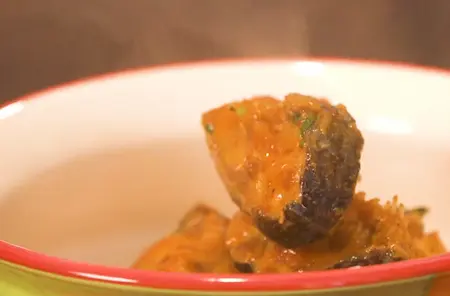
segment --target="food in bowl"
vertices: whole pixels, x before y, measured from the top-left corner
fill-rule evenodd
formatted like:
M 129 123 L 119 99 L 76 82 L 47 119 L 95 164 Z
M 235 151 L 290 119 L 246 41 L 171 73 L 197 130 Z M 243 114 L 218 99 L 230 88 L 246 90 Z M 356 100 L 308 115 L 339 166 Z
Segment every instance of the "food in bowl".
M 324 237 L 342 216 L 344 211 L 351 202 L 360 169 L 360 160 L 363 143 L 363 138 L 353 118 L 342 105 L 333 106 L 325 100 L 290 93 L 283 101 L 270 97 L 259 97 L 223 106 L 205 113 L 202 120 L 207 132 L 207 143 L 217 169 L 232 199 L 241 210 L 251 216 L 259 230 L 269 238 L 286 247 L 291 248 L 310 243 Z
M 227 248 L 225 244 L 225 236 L 229 223 L 229 219 L 214 209 L 206 205 L 200 204 L 191 209 L 181 220 L 178 227 L 175 232 L 159 241 L 150 247 L 136 263 L 134 268 L 151 269 L 165 271 L 192 272 L 231 273 L 236 272 L 235 267 Z
M 269 240 L 256 229 L 251 220 L 245 213 L 239 212 L 233 216 L 227 231 L 226 244 L 234 261 L 238 263 L 237 268 L 241 271 L 250 271 L 260 273 L 276 273 L 321 270 L 370 265 L 385 263 L 440 254 L 445 251 L 435 233 L 424 234 L 422 220 L 414 211 L 405 214 L 403 206 L 399 204 L 396 197 L 391 201 L 383 205 L 376 199 L 366 199 L 365 193 L 359 192 L 353 198 L 352 202 L 337 225 L 328 233 L 327 237 L 305 246 L 293 249 L 287 249 Z M 433 246 L 437 246 L 436 250 Z
M 289 94 L 282 101 L 272 97 L 257 97 L 224 105 L 205 113 L 202 119 L 209 149 L 217 170 L 231 198 L 238 208 L 237 212 L 229 219 L 206 205 L 197 205 L 184 217 L 176 231 L 149 248 L 135 264 L 134 268 L 167 271 L 229 273 L 277 273 L 335 269 L 380 264 L 441 254 L 446 252 L 437 232 L 424 232 L 423 217 L 426 211 L 422 208 L 406 211 L 396 196 L 384 205 L 377 199 L 368 199 L 363 192 L 355 192 L 360 170 L 360 159 L 364 141 L 355 121 L 343 105 L 334 106 L 326 100 L 298 94 Z

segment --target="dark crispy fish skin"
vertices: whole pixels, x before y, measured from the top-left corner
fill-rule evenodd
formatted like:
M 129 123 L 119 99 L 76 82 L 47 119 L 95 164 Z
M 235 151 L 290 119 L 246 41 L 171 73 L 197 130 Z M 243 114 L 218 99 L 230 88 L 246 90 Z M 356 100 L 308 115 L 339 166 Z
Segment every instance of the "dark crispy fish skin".
M 401 261 L 406 259 L 396 256 L 392 250 L 385 248 L 376 248 L 378 249 L 373 249 L 362 255 L 354 256 L 340 261 L 335 264 L 327 269 L 341 269 L 354 267 L 359 266 L 367 266 L 376 265 L 395 262 Z
M 234 262 L 234 267 L 241 273 L 253 273 L 253 268 L 251 264 L 250 263 L 246 263 Z
M 339 108 L 330 105 L 323 107 L 332 114 L 332 119 L 326 133 L 322 133 L 317 123 L 305 134 L 305 147 L 307 151 L 307 161 L 301 183 L 302 195 L 301 202 L 296 202 L 289 204 L 284 208 L 285 220 L 281 223 L 277 220 L 266 217 L 260 213 L 256 213 L 255 224 L 267 237 L 285 247 L 292 248 L 307 244 L 324 237 L 342 216 L 352 199 L 359 174 L 361 153 L 364 142 L 362 135 L 356 127 L 355 121 L 345 108 Z

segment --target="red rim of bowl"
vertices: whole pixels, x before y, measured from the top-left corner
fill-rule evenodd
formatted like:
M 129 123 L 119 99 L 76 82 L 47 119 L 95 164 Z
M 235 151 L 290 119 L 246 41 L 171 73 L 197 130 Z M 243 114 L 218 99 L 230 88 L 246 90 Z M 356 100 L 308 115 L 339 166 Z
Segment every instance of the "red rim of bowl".
M 156 272 L 95 265 L 79 262 L 75 262 L 38 253 L 0 240 L 0 259 L 9 262 L 37 270 L 67 277 L 116 284 L 176 290 L 219 291 L 282 291 L 312 289 L 321 289 L 372 284 L 382 282 L 393 281 L 436 274 L 443 272 L 450 272 L 450 253 L 433 257 L 355 269 L 309 272 L 303 273 L 251 275 L 243 275 L 191 274 Z M 236 59 L 178 63 L 127 70 L 78 80 L 39 91 L 7 103 L 7 105 L 21 101 L 35 100 L 47 93 L 67 87 L 85 83 L 99 81 L 148 71 L 207 65 L 217 65 L 235 63 L 311 62 L 321 62 L 335 64 L 348 64 L 381 66 L 439 74 L 450 75 L 450 70 L 395 62 L 333 58 L 300 58 Z

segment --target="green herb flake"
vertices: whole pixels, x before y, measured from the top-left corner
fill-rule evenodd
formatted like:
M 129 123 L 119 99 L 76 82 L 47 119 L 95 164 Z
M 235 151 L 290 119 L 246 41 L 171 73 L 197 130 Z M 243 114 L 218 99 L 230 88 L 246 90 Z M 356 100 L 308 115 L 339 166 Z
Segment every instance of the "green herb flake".
M 302 117 L 301 114 L 302 113 L 296 112 L 295 113 L 294 112 L 292 116 L 292 120 L 295 124 L 296 123 L 301 120 Z
M 316 115 L 311 113 L 311 114 L 308 115 L 303 121 L 300 128 L 300 137 L 302 138 L 300 142 L 300 147 L 304 147 L 306 143 L 305 142 L 305 136 L 306 132 L 310 130 L 314 123 L 316 119 Z M 300 118 L 301 118 L 300 114 L 299 117 Z
M 345 210 L 346 209 L 340 208 L 336 208 L 335 207 L 334 212 L 336 216 L 340 216 L 344 214 Z
M 246 108 L 244 106 L 240 106 L 236 108 L 235 106 L 231 105 L 227 108 L 231 111 L 234 112 L 236 112 L 237 115 L 240 116 L 244 115 L 246 112 Z
M 301 126 L 301 135 L 304 135 L 313 125 L 316 119 L 316 116 L 314 114 L 310 114 L 303 122 Z
M 204 127 L 207 133 L 208 132 L 210 134 L 212 134 L 214 131 L 214 126 L 210 123 L 206 123 Z
M 418 208 L 414 208 L 406 211 L 405 210 L 406 214 L 416 214 L 421 217 L 425 216 L 429 211 L 430 210 L 426 207 L 416 207 Z
M 243 116 L 246 112 L 246 110 L 244 106 L 241 106 L 236 109 L 236 114 L 239 116 Z

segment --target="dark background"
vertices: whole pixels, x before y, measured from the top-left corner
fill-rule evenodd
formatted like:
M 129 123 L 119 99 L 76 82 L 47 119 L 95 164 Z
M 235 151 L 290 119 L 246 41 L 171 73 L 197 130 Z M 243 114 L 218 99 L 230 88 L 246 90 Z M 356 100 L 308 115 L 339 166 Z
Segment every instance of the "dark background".
M 43 88 L 82 77 L 134 67 L 191 60 L 238 57 L 297 56 L 336 56 L 399 61 L 450 68 L 450 1 L 439 0 L 232 0 L 16 0 L 0 0 L 0 102 Z

